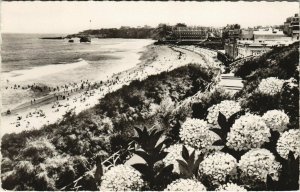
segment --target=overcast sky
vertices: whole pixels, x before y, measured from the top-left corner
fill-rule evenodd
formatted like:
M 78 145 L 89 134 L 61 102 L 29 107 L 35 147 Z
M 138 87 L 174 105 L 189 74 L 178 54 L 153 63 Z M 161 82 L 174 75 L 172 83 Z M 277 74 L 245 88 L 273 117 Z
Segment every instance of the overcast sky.
M 26 33 L 74 33 L 91 28 L 93 29 L 114 27 L 127 26 L 141 26 L 145 25 L 156 26 L 160 23 L 165 23 L 174 24 L 181 22 L 191 25 L 214 26 L 219 27 L 234 23 L 238 23 L 245 27 L 259 25 L 274 25 L 283 24 L 286 18 L 293 15 L 299 11 L 299 4 L 296 2 L 169 2 L 107 2 L 2 2 L 1 9 L 1 32 Z

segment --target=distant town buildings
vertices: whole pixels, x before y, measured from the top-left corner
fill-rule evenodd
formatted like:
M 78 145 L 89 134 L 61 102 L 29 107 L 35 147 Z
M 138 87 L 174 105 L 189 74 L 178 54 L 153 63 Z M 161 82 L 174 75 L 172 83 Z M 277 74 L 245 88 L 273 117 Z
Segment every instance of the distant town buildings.
M 254 56 L 259 55 L 271 50 L 274 46 L 286 46 L 298 40 L 299 40 L 299 17 L 297 13 L 292 17 L 287 18 L 285 23 L 284 23 L 283 27 L 263 27 L 261 26 L 253 28 L 244 29 L 240 29 L 239 25 L 227 25 L 224 29 L 223 34 L 225 54 L 231 59 L 233 60 L 250 56 Z
M 285 34 L 293 38 L 293 40 L 299 40 L 299 15 L 297 14 L 293 15 L 295 16 L 289 17 L 288 17 L 284 23 L 284 30 L 283 30 Z

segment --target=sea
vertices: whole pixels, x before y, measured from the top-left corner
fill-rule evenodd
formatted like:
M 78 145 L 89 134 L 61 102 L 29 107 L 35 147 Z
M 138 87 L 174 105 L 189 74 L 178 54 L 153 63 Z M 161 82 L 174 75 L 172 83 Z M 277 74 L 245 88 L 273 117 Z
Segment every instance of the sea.
M 29 90 L 10 89 L 15 85 L 25 86 L 35 84 L 53 86 L 57 86 L 66 84 L 83 80 L 96 81 L 105 80 L 114 74 L 131 68 L 138 64 L 141 52 L 145 50 L 146 46 L 154 42 L 149 39 L 100 39 L 92 38 L 92 43 L 80 43 L 78 38 L 74 38 L 74 43 L 68 42 L 68 39 L 61 39 L 57 40 L 51 39 L 40 39 L 43 37 L 54 37 L 65 36 L 65 34 L 2 34 L 1 56 L 2 60 L 1 73 L 1 90 L 3 108 L 8 108 L 8 106 L 15 106 L 33 97 Z

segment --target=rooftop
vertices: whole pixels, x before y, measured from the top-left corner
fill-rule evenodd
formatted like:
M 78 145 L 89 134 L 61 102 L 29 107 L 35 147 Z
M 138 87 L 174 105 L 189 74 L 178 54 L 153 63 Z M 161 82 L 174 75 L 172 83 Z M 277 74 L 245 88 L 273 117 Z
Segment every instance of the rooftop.
M 260 29 L 257 31 L 253 31 L 253 34 L 256 35 L 284 35 L 283 31 L 280 31 L 276 29 L 268 28 L 270 29 Z

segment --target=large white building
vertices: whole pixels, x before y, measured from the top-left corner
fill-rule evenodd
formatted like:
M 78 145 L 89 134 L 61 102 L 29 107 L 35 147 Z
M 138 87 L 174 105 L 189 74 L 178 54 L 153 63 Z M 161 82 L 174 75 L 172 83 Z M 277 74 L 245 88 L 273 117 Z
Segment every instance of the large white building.
M 291 37 L 290 37 L 286 35 L 281 31 L 277 29 L 267 28 L 261 28 L 263 29 L 254 30 L 253 33 L 253 40 L 239 40 L 237 41 L 236 50 L 236 58 L 234 59 L 242 58 L 250 56 L 255 56 L 260 55 L 269 51 L 275 46 L 286 46 L 294 42 Z
M 284 34 L 283 31 L 281 31 L 277 29 L 268 28 L 266 29 L 261 29 L 253 31 L 254 44 L 255 43 L 265 44 L 276 45 L 285 44 L 289 44 L 292 42 L 292 38 Z

